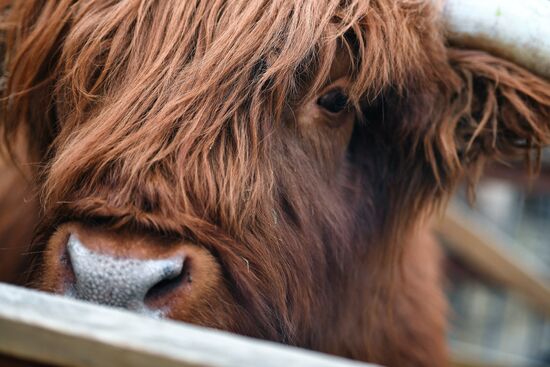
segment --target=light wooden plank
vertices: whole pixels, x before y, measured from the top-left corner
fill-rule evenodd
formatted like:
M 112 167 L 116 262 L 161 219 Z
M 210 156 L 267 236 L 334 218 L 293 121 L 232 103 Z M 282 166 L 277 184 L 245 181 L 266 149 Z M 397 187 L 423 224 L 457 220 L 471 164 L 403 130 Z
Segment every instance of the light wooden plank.
M 528 299 L 533 305 L 538 306 L 545 314 L 550 314 L 550 287 L 511 255 L 506 252 L 504 246 L 498 246 L 500 242 L 510 241 L 506 236 L 493 229 L 483 225 L 484 221 L 475 215 L 467 216 L 455 205 L 451 205 L 447 210 L 446 214 L 437 225 L 437 230 L 444 238 L 451 251 L 459 256 L 479 271 L 499 282 L 518 291 Z
M 0 353 L 14 356 L 19 358 L 55 364 L 77 366 L 91 366 L 174 367 L 178 366 L 239 367 L 255 366 L 276 367 L 284 366 L 313 367 L 366 367 L 370 365 L 278 344 L 235 335 L 224 332 L 166 320 L 157 320 L 128 312 L 95 305 L 0 283 Z

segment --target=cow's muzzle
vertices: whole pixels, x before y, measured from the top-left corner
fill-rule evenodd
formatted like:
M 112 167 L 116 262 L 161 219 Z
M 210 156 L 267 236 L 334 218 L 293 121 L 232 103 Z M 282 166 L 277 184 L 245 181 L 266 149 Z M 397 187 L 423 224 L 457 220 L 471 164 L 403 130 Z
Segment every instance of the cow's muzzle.
M 216 289 L 221 281 L 221 273 L 219 264 L 209 251 L 186 241 L 122 232 L 110 231 L 86 226 L 79 223 L 70 223 L 62 226 L 49 242 L 44 262 L 44 289 L 82 300 L 104 305 L 127 309 L 157 317 L 174 317 L 176 313 L 180 314 L 199 303 L 206 293 Z
M 117 257 L 94 252 L 86 247 L 75 234 L 71 234 L 68 241 L 67 248 L 75 282 L 67 290 L 67 295 L 80 299 L 106 305 L 124 308 L 144 313 L 151 313 L 162 316 L 162 310 L 151 310 L 145 303 L 150 291 L 156 287 L 168 287 L 173 282 L 172 286 L 177 287 L 178 278 L 184 269 L 185 255 L 181 255 L 163 259 L 139 259 L 123 257 Z M 191 278 L 191 274 L 186 275 Z

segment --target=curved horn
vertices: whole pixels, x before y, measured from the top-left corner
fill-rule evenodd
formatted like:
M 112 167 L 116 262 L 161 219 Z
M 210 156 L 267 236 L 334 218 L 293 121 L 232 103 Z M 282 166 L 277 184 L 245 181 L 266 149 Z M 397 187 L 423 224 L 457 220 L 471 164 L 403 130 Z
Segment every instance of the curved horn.
M 483 49 L 514 62 L 542 76 L 550 78 L 550 0 L 444 0 L 443 11 L 443 21 L 450 41 L 459 45 Z

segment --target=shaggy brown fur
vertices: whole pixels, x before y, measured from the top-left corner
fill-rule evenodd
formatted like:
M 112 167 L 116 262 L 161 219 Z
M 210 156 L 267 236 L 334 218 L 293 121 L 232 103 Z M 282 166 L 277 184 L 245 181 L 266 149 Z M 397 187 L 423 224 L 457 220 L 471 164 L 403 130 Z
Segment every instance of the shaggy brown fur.
M 34 252 L 53 246 L 50 236 L 69 222 L 78 222 L 99 231 L 168 237 L 206 248 L 217 260 L 223 272 L 223 284 L 200 311 L 200 316 L 178 319 L 391 366 L 439 366 L 445 364 L 444 304 L 439 283 L 436 248 L 430 239 L 413 239 L 416 227 L 447 198 L 462 177 L 474 184 L 486 160 L 529 157 L 532 149 L 550 143 L 550 83 L 515 65 L 479 51 L 447 48 L 431 1 L 409 0 L 191 0 L 187 1 L 113 0 L 4 1 L 2 27 L 6 77 L 0 113 L 5 142 L 12 152 L 18 137 L 25 142 L 41 207 Z M 339 115 L 325 112 L 314 102 L 334 86 L 344 89 L 349 99 L 349 107 Z M 55 289 L 55 278 L 43 281 L 38 270 L 34 279 L 45 289 Z M 40 269 L 47 271 L 54 263 L 46 261 Z

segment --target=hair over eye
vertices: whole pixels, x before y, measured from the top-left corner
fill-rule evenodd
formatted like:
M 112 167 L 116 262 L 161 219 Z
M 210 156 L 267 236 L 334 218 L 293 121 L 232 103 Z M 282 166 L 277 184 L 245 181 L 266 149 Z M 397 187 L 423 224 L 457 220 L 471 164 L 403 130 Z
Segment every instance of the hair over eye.
M 318 98 L 317 103 L 319 106 L 332 113 L 339 113 L 346 109 L 348 105 L 348 97 L 346 93 L 340 88 L 335 89 L 331 90 L 326 93 Z

